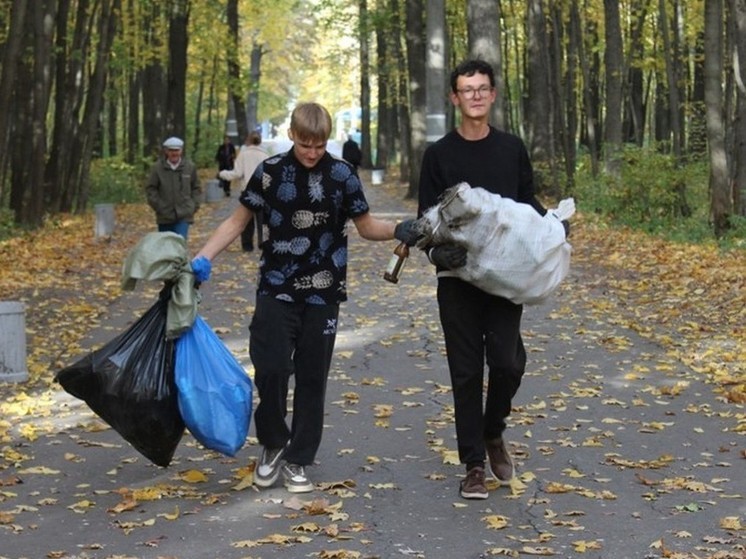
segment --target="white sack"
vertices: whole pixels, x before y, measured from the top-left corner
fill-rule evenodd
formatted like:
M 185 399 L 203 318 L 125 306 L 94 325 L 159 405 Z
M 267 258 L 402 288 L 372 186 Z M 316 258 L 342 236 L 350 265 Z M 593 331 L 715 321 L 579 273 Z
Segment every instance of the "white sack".
M 426 211 L 418 223 L 424 235 L 417 246 L 436 245 L 448 242 L 456 242 L 467 247 L 467 264 L 463 267 L 449 272 L 489 293 L 506 298 L 517 304 L 538 304 L 547 298 L 559 285 L 569 271 L 571 246 L 566 240 L 562 222 L 575 213 L 574 199 L 570 198 L 561 201 L 558 207 L 542 217 L 532 206 L 493 194 L 480 187 L 471 188 L 468 183 L 461 183 L 445 191 L 440 203 Z

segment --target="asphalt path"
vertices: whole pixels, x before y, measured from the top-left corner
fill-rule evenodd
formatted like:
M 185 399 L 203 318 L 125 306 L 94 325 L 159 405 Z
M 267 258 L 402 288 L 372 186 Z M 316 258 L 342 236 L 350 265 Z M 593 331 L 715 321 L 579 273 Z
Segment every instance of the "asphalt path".
M 311 557 L 325 559 L 417 557 L 431 559 L 538 556 L 603 558 L 744 557 L 746 523 L 743 408 L 723 401 L 699 377 L 654 343 L 620 324 L 604 310 L 605 289 L 601 267 L 579 262 L 559 290 L 546 304 L 525 308 L 523 330 L 530 363 L 505 435 L 516 461 L 518 478 L 509 486 L 491 485 L 488 500 L 467 502 L 457 495 L 464 468 L 457 463 L 451 396 L 436 302 L 434 272 L 424 256 L 414 251 L 397 286 L 381 278 L 395 243 L 371 243 L 350 231 L 349 301 L 342 306 L 338 339 L 328 387 L 324 437 L 315 464 L 307 470 L 317 486 L 313 493 L 292 496 L 281 485 L 261 491 L 249 484 L 251 466 L 260 454 L 252 424 L 247 444 L 232 458 L 205 450 L 186 432 L 168 469 L 155 466 L 96 418 L 85 404 L 62 392 L 38 394 L 53 401 L 51 415 L 17 420 L 1 450 L 7 468 L 0 472 L 0 559 L 87 558 L 267 559 Z M 247 330 L 253 306 L 258 253 L 243 253 L 236 243 L 215 262 L 212 279 L 203 285 L 200 312 L 251 374 Z M 108 341 L 150 306 L 159 286 L 144 286 L 115 300 L 83 345 L 90 349 Z M 404 199 L 405 187 L 387 184 L 365 190 L 375 214 L 397 220 L 415 215 L 415 203 Z M 189 236 L 194 250 L 237 203 L 235 194 L 207 206 Z

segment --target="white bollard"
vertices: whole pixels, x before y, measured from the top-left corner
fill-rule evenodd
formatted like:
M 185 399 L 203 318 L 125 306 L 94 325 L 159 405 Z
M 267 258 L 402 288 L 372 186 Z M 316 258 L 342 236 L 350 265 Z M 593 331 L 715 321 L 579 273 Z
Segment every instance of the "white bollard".
M 22 382 L 28 379 L 28 373 L 26 363 L 25 305 L 20 302 L 0 301 L 0 382 Z
M 385 169 L 373 169 L 371 172 L 371 183 L 374 185 L 379 185 L 383 183 L 385 175 Z
M 115 221 L 114 204 L 95 204 L 95 217 L 94 234 L 95 238 L 104 237 L 109 237 L 113 234 L 114 230 Z
M 225 193 L 221 186 L 220 180 L 216 179 L 211 179 L 206 182 L 206 190 L 205 194 L 206 198 L 206 202 L 216 202 L 221 200 L 225 197 Z

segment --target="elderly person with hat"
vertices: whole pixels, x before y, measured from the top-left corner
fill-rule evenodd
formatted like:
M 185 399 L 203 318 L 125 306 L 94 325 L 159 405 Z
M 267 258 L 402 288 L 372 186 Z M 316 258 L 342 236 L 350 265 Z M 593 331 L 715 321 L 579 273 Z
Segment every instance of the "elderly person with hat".
M 194 220 L 194 216 L 200 205 L 201 190 L 195 165 L 184 157 L 184 141 L 177 137 L 171 137 L 163 142 L 163 156 L 151 168 L 146 185 L 146 192 L 148 203 L 155 212 L 159 232 L 168 231 L 177 233 L 186 239 L 189 226 Z

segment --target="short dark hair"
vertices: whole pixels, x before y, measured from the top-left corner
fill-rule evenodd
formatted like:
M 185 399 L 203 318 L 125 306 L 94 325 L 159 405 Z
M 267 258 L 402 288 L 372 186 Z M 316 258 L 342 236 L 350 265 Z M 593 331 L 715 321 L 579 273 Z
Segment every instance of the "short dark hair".
M 492 66 L 486 61 L 479 59 L 471 59 L 461 62 L 452 72 L 450 78 L 450 85 L 453 93 L 457 93 L 457 81 L 459 76 L 472 76 L 477 73 L 483 74 L 488 76 L 491 88 L 495 86 L 494 72 Z

